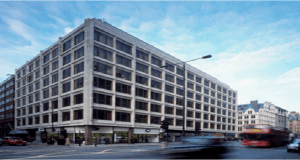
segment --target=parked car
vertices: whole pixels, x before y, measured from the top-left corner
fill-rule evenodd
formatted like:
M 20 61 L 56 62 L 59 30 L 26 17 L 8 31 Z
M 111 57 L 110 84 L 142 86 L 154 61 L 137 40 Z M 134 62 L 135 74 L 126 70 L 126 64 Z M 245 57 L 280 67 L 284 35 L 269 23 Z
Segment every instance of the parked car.
M 13 137 L 9 136 L 4 136 L 6 137 L 3 137 L 2 142 L 3 146 L 5 144 L 8 144 L 8 141 L 13 140 Z
M 293 151 L 291 152 L 295 151 L 299 152 L 300 150 L 300 139 L 296 139 L 290 144 L 289 144 L 287 148 L 287 152 L 290 152 Z
M 27 142 L 22 140 L 21 138 L 15 138 L 13 139 L 7 140 L 7 144 L 12 145 L 21 145 L 26 146 Z

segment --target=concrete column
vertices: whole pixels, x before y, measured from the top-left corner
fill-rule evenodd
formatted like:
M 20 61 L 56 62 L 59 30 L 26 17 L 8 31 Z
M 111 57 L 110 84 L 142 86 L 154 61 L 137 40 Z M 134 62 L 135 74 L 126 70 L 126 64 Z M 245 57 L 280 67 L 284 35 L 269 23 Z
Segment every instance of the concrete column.
M 128 143 L 132 143 L 131 139 L 133 139 L 133 128 L 129 128 L 128 135 Z
M 85 128 L 85 145 L 92 145 L 92 126 L 88 125 L 86 125 Z

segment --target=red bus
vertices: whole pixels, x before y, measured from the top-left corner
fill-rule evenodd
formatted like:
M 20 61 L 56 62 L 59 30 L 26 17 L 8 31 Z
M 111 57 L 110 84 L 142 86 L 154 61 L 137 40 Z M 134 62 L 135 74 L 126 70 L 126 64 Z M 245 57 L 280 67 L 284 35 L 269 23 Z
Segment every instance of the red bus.
M 244 126 L 243 131 L 241 136 L 242 138 L 243 145 L 252 146 L 270 147 L 275 146 L 279 146 L 285 144 L 287 141 L 289 137 L 289 133 L 287 131 L 281 130 L 276 130 L 272 127 L 270 125 L 258 124 L 251 124 L 253 125 L 248 125 Z

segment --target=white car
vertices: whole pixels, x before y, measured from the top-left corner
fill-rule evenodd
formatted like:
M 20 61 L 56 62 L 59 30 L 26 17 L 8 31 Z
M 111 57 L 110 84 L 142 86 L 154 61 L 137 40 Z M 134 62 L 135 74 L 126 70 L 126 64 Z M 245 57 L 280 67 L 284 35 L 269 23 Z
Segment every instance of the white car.
M 300 143 L 300 139 L 295 139 L 292 143 L 288 145 L 287 150 L 287 152 L 294 151 L 295 151 L 299 152 L 300 151 L 299 148 Z

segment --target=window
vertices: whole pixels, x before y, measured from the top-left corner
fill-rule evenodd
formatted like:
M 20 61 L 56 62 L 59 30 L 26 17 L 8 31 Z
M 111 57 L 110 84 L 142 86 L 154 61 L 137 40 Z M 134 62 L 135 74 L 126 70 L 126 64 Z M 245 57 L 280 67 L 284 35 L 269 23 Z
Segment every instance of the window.
M 224 87 L 223 89 L 223 93 L 226 94 L 227 92 L 227 91 Z
M 70 119 L 70 112 L 63 112 L 62 115 L 62 121 L 69 121 Z
M 35 117 L 35 124 L 40 124 L 40 117 Z
M 124 71 L 119 69 L 116 69 L 116 77 L 131 81 L 131 73 L 129 72 Z
M 112 96 L 105 95 L 96 93 L 93 93 L 93 103 L 104 104 L 108 105 L 112 105 Z
M 136 114 L 135 117 L 135 122 L 138 123 L 148 123 L 148 116 L 146 115 L 140 115 Z
M 194 75 L 190 73 L 188 73 L 188 79 L 193 80 L 194 80 Z
M 188 88 L 194 90 L 194 84 L 189 82 L 188 81 L 187 86 Z
M 54 96 L 58 95 L 58 86 L 54 87 L 52 89 L 52 96 Z
M 210 107 L 210 112 L 215 113 L 215 107 Z
M 33 78 L 33 75 L 29 75 L 27 78 L 27 81 L 28 83 L 32 82 Z
M 252 111 L 248 111 L 248 114 L 252 114 Z
M 112 67 L 104 64 L 99 63 L 95 61 L 94 64 L 94 71 L 97 71 L 105 74 L 112 75 Z
M 220 93 L 221 91 L 221 87 L 219 86 L 217 86 L 217 89 Z
M 28 125 L 32 125 L 33 124 L 33 120 L 31 116 L 28 120 L 29 120 L 28 123 Z
M 204 106 L 204 111 L 208 111 L 207 112 L 209 111 L 209 106 L 205 105 Z
M 151 75 L 156 77 L 161 78 L 162 76 L 162 72 L 158 70 L 151 68 Z
M 40 71 L 38 71 L 34 74 L 36 75 L 36 79 L 38 79 L 40 76 Z
M 83 41 L 84 41 L 84 31 L 80 33 L 74 37 L 74 45 L 76 45 Z
M 209 103 L 209 98 L 208 97 L 204 97 L 204 102 Z
M 40 60 L 37 60 L 36 63 L 36 67 L 37 69 L 40 65 Z
M 30 94 L 33 90 L 33 85 L 30 85 L 29 88 L 29 92 Z
M 43 111 L 45 111 L 49 110 L 49 103 L 47 102 L 45 103 L 43 103 Z
M 140 84 L 147 85 L 148 85 L 148 78 L 143 77 L 138 75 L 136 75 L 136 82 Z
M 132 54 L 132 47 L 118 40 L 116 42 L 116 49 L 117 49 L 126 53 L 131 54 Z
M 148 103 L 144 102 L 142 102 L 136 101 L 135 104 L 135 108 L 141 110 L 146 110 L 147 112 L 148 108 Z
M 103 110 L 93 109 L 93 119 L 109 120 L 112 120 L 112 112 L 110 111 Z
M 202 110 L 201 109 L 201 104 L 200 103 L 196 103 L 196 109 Z
M 43 71 L 44 75 L 48 74 L 49 72 L 49 65 L 45 67 L 44 68 L 43 70 L 44 72 Z
M 187 101 L 187 107 L 193 108 L 193 105 L 194 103 L 190 101 Z
M 190 98 L 192 98 L 193 100 L 194 96 L 194 93 L 188 91 L 187 93 L 187 97 Z
M 201 77 L 196 77 L 196 82 L 201 83 L 202 79 Z
M 136 96 L 145 97 L 143 98 L 148 98 L 148 91 L 143 89 L 137 88 L 136 89 Z
M 97 31 L 94 31 L 94 40 L 98 41 L 109 46 L 113 47 L 113 38 L 102 33 Z
M 50 85 L 49 84 L 49 78 L 47 78 L 43 80 L 43 87 Z
M 40 99 L 40 93 L 38 92 L 36 93 L 35 94 L 35 101 L 39 101 Z
M 123 65 L 127 67 L 131 68 L 131 60 L 122 56 L 118 55 L 116 55 L 116 63 L 119 64 Z
M 171 86 L 166 84 L 165 87 L 165 91 L 172 93 L 174 93 L 174 86 Z
M 251 118 L 255 119 L 255 115 L 251 115 Z
M 63 65 L 65 65 L 71 62 L 71 54 L 69 54 L 63 57 Z
M 177 88 L 176 88 L 176 92 L 178 95 L 182 95 L 183 97 L 183 92 L 184 94 L 183 89 Z
M 174 113 L 174 108 L 170 107 L 165 107 L 165 112 L 166 114 L 170 114 L 173 115 Z
M 66 97 L 64 98 L 63 99 L 63 105 L 61 106 L 65 107 L 70 106 L 70 97 Z
M 248 116 L 244 116 L 244 119 L 248 119 L 250 117 Z
M 170 103 L 172 103 L 173 105 L 174 101 L 174 97 L 170 96 L 167 96 L 166 94 L 165 98 L 165 102 Z
M 153 56 L 151 58 L 151 63 L 160 67 L 161 65 L 162 67 L 162 61 L 159 59 Z
M 196 91 L 201 92 L 201 86 L 196 85 L 198 86 L 196 86 Z
M 121 98 L 116 97 L 116 106 L 120 107 L 131 108 L 131 100 L 127 99 Z
M 177 69 L 177 74 L 183 76 L 184 76 L 183 70 L 178 68 Z
M 119 92 L 129 94 L 131 94 L 131 86 L 125 85 L 120 83 L 116 83 L 116 91 Z
M 161 122 L 161 118 L 159 117 L 152 116 L 150 117 L 151 123 L 152 124 L 160 124 Z
M 158 100 L 156 101 L 161 101 L 161 94 L 153 92 L 151 92 L 151 99 Z
M 204 80 L 204 85 L 208 87 L 209 87 L 209 81 L 208 80 Z
M 74 90 L 80 88 L 82 88 L 84 86 L 83 82 L 84 78 L 82 77 L 80 78 L 79 78 L 75 80 L 74 81 Z M 95 76 L 94 78 L 94 85 L 95 83 Z
M 79 109 L 81 110 L 74 110 L 74 116 L 73 114 L 74 120 L 78 120 L 83 119 L 83 109 Z
M 52 83 L 54 83 L 58 82 L 58 73 L 54 75 L 52 75 Z
M 137 62 L 136 63 L 136 70 L 143 72 L 148 74 L 148 66 L 141 64 Z
M 177 78 L 177 84 L 183 86 L 184 83 L 182 79 Z
M 176 126 L 183 126 L 183 120 L 176 119 Z
M 226 96 L 223 96 L 223 100 L 226 101 Z
M 168 70 L 172 72 L 174 72 L 174 66 L 169 63 L 166 63 L 166 70 Z
M 242 119 L 242 116 L 238 116 L 238 119 Z
M 61 92 L 65 93 L 71 90 L 71 83 L 69 82 L 65 83 L 63 85 L 63 91 Z
M 43 59 L 43 63 L 47 63 L 49 60 L 49 53 L 45 55 L 44 55 Z M 39 61 L 39 60 L 38 59 L 38 61 Z
M 58 114 L 56 113 L 57 114 L 53 114 L 52 117 L 52 122 L 58 122 Z
M 204 94 L 209 95 L 209 91 L 206 87 L 204 90 Z
M 222 110 L 222 115 L 226 115 L 226 110 Z
M 56 61 L 52 63 L 52 71 L 56 70 L 56 68 L 57 70 L 59 65 L 58 61 Z
M 221 99 L 221 94 L 217 94 L 217 98 L 220 99 Z
M 43 115 L 43 123 L 49 123 L 49 115 Z
M 36 113 L 40 112 L 40 106 L 35 106 L 35 113 Z
M 75 95 L 74 96 L 74 105 L 83 103 L 84 99 L 83 97 L 83 93 Z
M 58 56 L 58 48 L 57 48 L 53 50 L 52 53 L 52 58 L 54 58 Z
M 33 112 L 33 107 L 30 106 L 29 109 L 29 114 L 32 114 Z
M 211 88 L 214 89 L 215 89 L 215 84 L 213 83 L 211 83 Z
M 208 114 L 203 114 L 204 116 L 204 120 L 208 120 L 208 116 L 209 118 Z
M 177 98 L 176 99 L 176 104 L 182 106 L 183 106 L 183 99 Z
M 215 92 L 213 91 L 211 91 L 211 96 L 214 97 L 215 97 Z
M 151 104 L 151 112 L 159 112 L 160 114 L 161 110 L 161 106 L 159 105 Z
M 210 123 L 210 129 L 215 129 L 215 124 L 214 123 Z
M 70 68 L 63 70 L 63 79 L 67 78 L 71 76 L 71 68 Z
M 52 109 L 57 109 L 58 107 L 58 100 L 55 100 L 51 102 L 52 104 Z
M 161 82 L 155 81 L 156 80 L 151 80 L 151 87 L 159 89 L 162 89 L 162 85 Z
M 26 83 L 26 78 L 22 79 L 22 85 L 25 85 Z
M 96 46 L 94 46 L 94 55 L 101 58 L 106 59 L 110 61 L 112 61 L 113 58 L 112 57 L 113 53 L 110 51 L 103 48 L 100 48 Z
M 63 52 L 64 52 L 70 49 L 71 47 L 71 38 L 70 40 L 64 43 L 63 46 Z
M 82 62 L 80 63 L 75 65 L 74 68 L 74 74 L 76 74 L 84 71 L 84 62 Z
M 222 107 L 226 108 L 226 103 L 224 103 L 223 102 Z
M 44 99 L 49 98 L 49 90 L 44 90 L 43 93 L 43 97 Z
M 116 112 L 116 121 L 130 122 L 131 121 L 130 114 L 130 113 Z
M 166 74 L 165 77 L 166 80 L 170 82 L 174 83 L 174 76 Z
M 222 117 L 222 122 L 226 123 L 226 118 L 224 117 Z
M 149 60 L 149 54 L 139 50 L 136 50 L 136 57 L 146 61 L 148 62 Z
M 22 95 L 25 95 L 26 93 L 26 88 L 25 86 L 22 90 Z
M 112 81 L 107 80 L 96 77 L 94 77 L 94 87 L 106 89 L 108 90 L 112 90 Z M 77 83 L 81 83 L 80 82 L 79 78 Z M 83 77 L 82 80 L 83 82 Z M 80 87 L 80 84 L 79 85 Z M 82 85 L 83 87 L 83 84 Z
M 201 113 L 200 112 L 196 112 L 195 117 L 197 118 L 201 118 Z
M 215 105 L 215 99 L 211 99 L 211 104 Z

